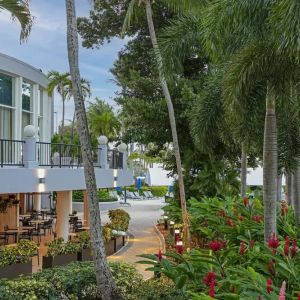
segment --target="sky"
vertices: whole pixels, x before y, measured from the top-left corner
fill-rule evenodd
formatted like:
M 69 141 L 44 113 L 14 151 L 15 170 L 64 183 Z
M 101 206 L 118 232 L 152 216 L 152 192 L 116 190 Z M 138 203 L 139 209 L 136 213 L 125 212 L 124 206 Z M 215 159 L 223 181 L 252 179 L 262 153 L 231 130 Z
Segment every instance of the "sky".
M 66 35 L 66 27 L 65 4 L 65 0 L 31 0 L 30 8 L 31 12 L 35 19 L 31 34 L 27 42 L 20 45 L 19 37 L 20 31 L 20 25 L 16 22 L 12 22 L 10 15 L 2 11 L 0 13 L 0 33 L 1 39 L 0 48 L 0 52 L 12 56 L 25 62 L 39 69 L 46 73 L 50 70 L 57 70 L 61 72 L 65 72 L 69 70 L 67 54 Z M 79 59 L 80 63 L 81 76 L 91 82 L 92 94 L 92 98 L 98 96 L 113 105 L 114 103 L 112 99 L 117 89 L 109 70 L 113 65 L 118 53 L 124 44 L 124 41 L 115 38 L 111 43 L 104 45 L 99 49 L 86 49 L 80 46 L 80 55 Z M 88 16 L 91 5 L 89 0 L 76 0 L 77 16 Z M 54 111 L 57 112 L 55 123 L 60 123 L 62 107 L 59 95 L 55 93 Z M 71 120 L 73 115 L 74 107 L 72 99 L 66 105 L 66 120 Z

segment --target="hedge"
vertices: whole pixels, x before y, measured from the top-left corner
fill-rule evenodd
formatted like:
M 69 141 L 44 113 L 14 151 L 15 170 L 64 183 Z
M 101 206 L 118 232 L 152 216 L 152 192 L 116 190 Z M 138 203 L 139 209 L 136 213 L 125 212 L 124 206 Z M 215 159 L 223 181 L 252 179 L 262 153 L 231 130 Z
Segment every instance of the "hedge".
M 48 269 L 35 274 L 30 277 L 22 277 L 16 280 L 0 280 L 0 299 L 11 300 L 56 300 L 61 299 L 84 300 L 96 300 L 96 280 L 93 262 L 75 262 L 65 266 Z M 136 269 L 131 265 L 124 263 L 114 262 L 109 264 L 117 285 L 126 300 L 154 300 L 158 299 L 171 300 L 176 300 L 185 299 L 177 294 L 173 285 L 170 281 L 159 281 L 153 280 L 143 281 L 141 275 L 137 273 Z

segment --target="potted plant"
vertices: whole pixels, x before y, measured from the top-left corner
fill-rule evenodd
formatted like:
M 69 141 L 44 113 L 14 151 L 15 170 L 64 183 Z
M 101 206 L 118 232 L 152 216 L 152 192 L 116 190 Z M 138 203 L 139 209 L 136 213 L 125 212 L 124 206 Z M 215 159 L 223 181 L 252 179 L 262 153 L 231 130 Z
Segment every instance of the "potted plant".
M 0 247 L 0 278 L 14 279 L 20 275 L 28 275 L 32 273 L 32 257 L 38 255 L 38 248 L 36 243 L 32 241 L 26 240 L 21 240 L 17 245 L 13 246 L 4 246 Z
M 69 241 L 65 243 L 63 239 L 64 238 L 58 238 L 48 244 L 48 250 L 46 256 L 43 256 L 43 269 L 47 268 L 51 268 L 55 266 L 58 266 L 65 265 L 73 261 L 77 261 L 77 253 L 80 250 L 79 245 L 76 241 Z
M 88 261 L 93 259 L 92 255 L 91 242 L 89 232 L 85 231 L 81 232 L 79 232 L 75 238 L 74 241 L 78 243 L 80 251 L 77 254 L 77 260 L 80 261 Z

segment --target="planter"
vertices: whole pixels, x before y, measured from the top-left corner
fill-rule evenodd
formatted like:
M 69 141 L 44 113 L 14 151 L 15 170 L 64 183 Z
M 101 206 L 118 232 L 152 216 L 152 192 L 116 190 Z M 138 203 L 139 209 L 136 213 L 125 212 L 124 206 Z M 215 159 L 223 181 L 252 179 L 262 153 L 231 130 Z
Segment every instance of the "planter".
M 111 240 L 110 241 L 105 243 L 105 245 L 106 255 L 109 256 L 115 253 L 115 244 L 113 239 Z
M 93 260 L 92 251 L 90 248 L 85 248 L 87 249 L 82 249 L 82 251 L 77 253 L 77 260 L 80 261 L 89 261 Z
M 125 236 L 119 236 L 115 238 L 114 241 L 115 243 L 114 252 L 116 252 L 122 248 L 125 244 Z
M 30 259 L 30 262 L 26 263 L 22 263 L 10 265 L 5 267 L 0 267 L 0 279 L 5 278 L 10 279 L 14 279 L 20 276 L 21 275 L 30 275 L 32 272 L 32 262 Z
M 56 266 L 60 266 L 68 264 L 74 261 L 77 261 L 77 253 L 73 253 L 71 254 L 64 254 L 53 257 L 47 257 L 43 256 L 43 264 L 42 262 L 43 269 L 51 268 Z

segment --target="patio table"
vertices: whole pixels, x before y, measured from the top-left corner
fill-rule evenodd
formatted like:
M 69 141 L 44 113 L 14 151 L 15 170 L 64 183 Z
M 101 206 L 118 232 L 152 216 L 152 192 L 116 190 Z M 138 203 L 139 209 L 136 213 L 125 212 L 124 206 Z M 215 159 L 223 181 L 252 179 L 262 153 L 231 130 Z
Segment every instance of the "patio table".
M 45 222 L 45 220 L 31 220 L 29 223 L 34 225 L 35 229 L 37 229 L 37 226 L 40 224 L 44 224 Z

